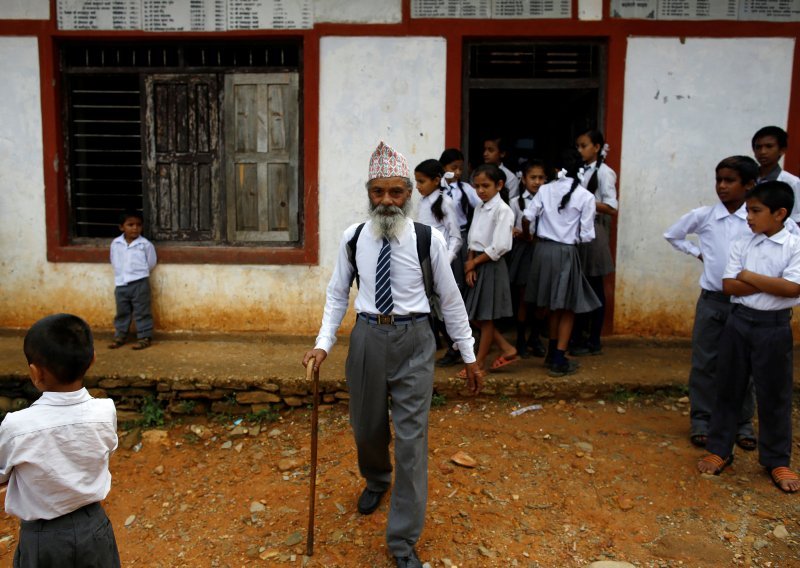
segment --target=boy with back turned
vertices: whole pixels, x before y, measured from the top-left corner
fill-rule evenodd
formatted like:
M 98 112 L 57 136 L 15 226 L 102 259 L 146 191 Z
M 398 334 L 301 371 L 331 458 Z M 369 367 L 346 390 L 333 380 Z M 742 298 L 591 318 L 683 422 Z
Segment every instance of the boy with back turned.
M 83 377 L 95 359 L 91 329 L 81 318 L 67 314 L 56 314 L 39 320 L 30 329 L 24 338 L 24 350 L 33 384 L 43 395 L 28 408 L 8 414 L 0 426 L 0 483 L 8 483 L 5 505 L 6 512 L 21 518 L 19 540 L 13 563 L 14 567 L 37 568 L 120 567 L 120 562 L 113 529 L 100 503 L 110 491 L 109 457 L 117 447 L 116 414 L 112 399 L 94 399 L 83 386 Z

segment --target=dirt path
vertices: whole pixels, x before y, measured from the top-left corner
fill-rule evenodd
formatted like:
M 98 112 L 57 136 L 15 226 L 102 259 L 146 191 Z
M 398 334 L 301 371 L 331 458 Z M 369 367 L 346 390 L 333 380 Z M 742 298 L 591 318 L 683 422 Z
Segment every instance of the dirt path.
M 800 495 L 782 495 L 769 481 L 753 454 L 739 453 L 735 464 L 719 478 L 696 475 L 693 464 L 702 453 L 686 441 L 686 405 L 673 398 L 633 398 L 621 401 L 545 402 L 543 409 L 511 418 L 510 411 L 537 401 L 498 398 L 448 402 L 431 412 L 428 521 L 417 551 L 432 566 L 459 566 L 582 567 L 597 559 L 622 560 L 644 567 L 800 566 Z M 160 442 L 157 433 L 146 434 L 140 451 L 120 449 L 112 459 L 113 487 L 105 506 L 114 524 L 124 566 L 180 567 L 213 566 L 303 565 L 307 508 L 309 441 L 308 410 L 286 411 L 278 421 L 261 425 L 258 433 L 231 430 L 231 421 L 173 424 Z M 355 512 L 355 500 L 362 489 L 344 405 L 322 411 L 315 555 L 305 565 L 315 567 L 393 567 L 384 545 L 387 502 L 372 516 L 364 517 Z M 0 520 L 0 565 L 10 567 L 17 534 L 17 521 L 6 516 Z M 469 469 L 453 464 L 449 458 L 460 449 L 477 460 L 477 468 Z

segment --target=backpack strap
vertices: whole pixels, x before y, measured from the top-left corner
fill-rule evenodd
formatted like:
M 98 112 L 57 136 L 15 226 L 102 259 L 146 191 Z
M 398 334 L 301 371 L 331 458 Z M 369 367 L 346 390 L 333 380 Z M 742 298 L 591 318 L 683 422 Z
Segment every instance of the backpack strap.
M 357 242 L 365 223 L 361 223 L 357 228 L 352 238 L 346 244 L 348 259 L 353 270 L 353 275 L 350 283 L 351 287 L 354 280 L 356 283 L 357 287 L 360 285 L 358 267 L 356 261 Z

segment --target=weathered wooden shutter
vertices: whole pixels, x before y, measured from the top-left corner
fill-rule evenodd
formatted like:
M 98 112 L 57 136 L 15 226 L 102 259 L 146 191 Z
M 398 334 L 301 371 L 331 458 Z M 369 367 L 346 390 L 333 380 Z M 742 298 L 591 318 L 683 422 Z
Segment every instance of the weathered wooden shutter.
M 298 241 L 298 212 L 299 114 L 298 73 L 287 72 L 263 74 L 228 74 L 225 79 L 225 126 L 227 225 L 228 240 L 235 242 Z
M 146 98 L 146 186 L 148 220 L 151 235 L 156 239 L 193 241 L 198 240 L 219 240 L 221 236 L 219 182 L 219 88 L 216 74 L 199 75 L 150 75 L 145 78 Z

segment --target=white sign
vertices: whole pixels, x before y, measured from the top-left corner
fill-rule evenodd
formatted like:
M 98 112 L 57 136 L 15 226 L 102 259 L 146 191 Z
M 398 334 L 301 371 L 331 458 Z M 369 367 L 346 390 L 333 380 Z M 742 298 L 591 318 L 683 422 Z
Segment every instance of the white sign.
M 664 20 L 729 20 L 785 22 L 800 21 L 800 0 L 611 0 L 611 16 L 617 18 Z

